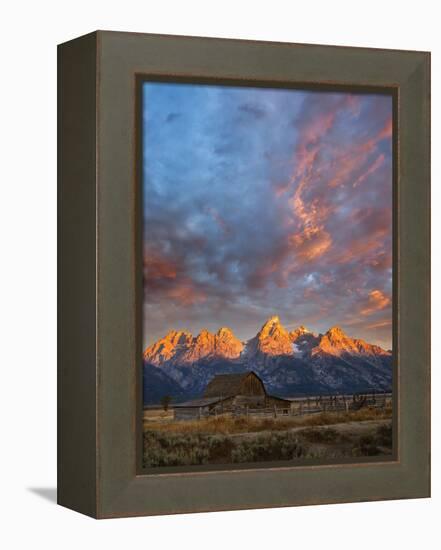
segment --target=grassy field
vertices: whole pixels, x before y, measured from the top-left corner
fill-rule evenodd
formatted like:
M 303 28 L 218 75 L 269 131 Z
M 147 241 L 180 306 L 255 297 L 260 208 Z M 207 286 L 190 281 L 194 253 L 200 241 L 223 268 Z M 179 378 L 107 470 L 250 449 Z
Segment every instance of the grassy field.
M 376 409 L 365 408 L 358 411 L 314 414 L 309 416 L 293 417 L 263 418 L 222 416 L 190 421 L 174 421 L 169 414 L 152 416 L 149 411 L 144 420 L 144 467 L 191 465 L 200 464 L 221 464 L 284 460 L 297 461 L 301 459 L 333 459 L 355 457 L 390 455 L 392 451 L 392 434 L 391 409 Z

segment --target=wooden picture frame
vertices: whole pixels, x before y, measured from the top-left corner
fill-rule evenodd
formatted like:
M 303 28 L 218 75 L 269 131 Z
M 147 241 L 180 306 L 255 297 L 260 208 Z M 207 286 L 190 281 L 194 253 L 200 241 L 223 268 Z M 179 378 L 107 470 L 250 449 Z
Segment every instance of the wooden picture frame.
M 59 156 L 58 180 L 59 210 L 58 503 L 95 518 L 100 518 L 425 497 L 430 496 L 430 53 L 424 52 L 321 46 L 98 31 L 58 46 Z M 141 353 L 139 298 L 141 294 L 139 189 L 139 127 L 136 116 L 139 99 L 139 78 L 154 80 L 212 82 L 260 86 L 331 89 L 390 90 L 395 100 L 394 125 L 394 343 L 396 358 L 394 385 L 396 449 L 393 461 L 287 466 L 275 464 L 248 468 L 155 473 L 142 471 L 140 458 L 141 386 L 139 380 Z

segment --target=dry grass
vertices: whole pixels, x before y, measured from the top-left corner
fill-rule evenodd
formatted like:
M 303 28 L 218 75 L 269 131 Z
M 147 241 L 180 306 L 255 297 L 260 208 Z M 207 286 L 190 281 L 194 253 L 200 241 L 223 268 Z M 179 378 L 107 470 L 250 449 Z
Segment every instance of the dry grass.
M 155 422 L 167 420 L 173 420 L 174 413 L 172 409 L 165 411 L 162 409 L 146 409 L 143 413 L 143 418 L 144 422 Z
M 341 412 L 326 412 L 304 417 L 304 421 L 298 424 L 304 426 L 319 426 L 336 424 L 350 422 L 356 422 L 374 420 L 388 419 L 392 417 L 392 407 L 389 407 L 382 409 L 370 407 L 366 407 L 357 411 Z
M 251 433 L 266 431 L 284 431 L 294 428 L 306 426 L 326 426 L 334 424 L 372 420 L 391 419 L 392 409 L 382 409 L 366 408 L 358 411 L 342 412 L 328 412 L 311 415 L 288 417 L 267 418 L 251 417 L 234 417 L 225 415 L 197 420 L 178 421 L 167 419 L 144 422 L 144 430 L 159 430 L 166 433 L 187 434 L 228 434 Z

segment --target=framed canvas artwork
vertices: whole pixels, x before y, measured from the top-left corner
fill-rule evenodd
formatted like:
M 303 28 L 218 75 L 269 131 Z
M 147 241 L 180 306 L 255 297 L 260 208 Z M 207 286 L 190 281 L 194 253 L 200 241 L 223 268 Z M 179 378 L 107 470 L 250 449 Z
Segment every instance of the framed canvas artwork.
M 241 464 L 268 461 L 303 462 L 393 458 L 393 242 L 393 134 L 394 94 L 386 93 L 322 90 L 140 81 L 142 98 L 143 284 L 143 375 L 144 467 Z
M 100 31 L 59 46 L 59 281 L 59 503 L 94 517 L 109 517 L 430 496 L 429 351 L 429 57 L 426 53 L 134 34 Z

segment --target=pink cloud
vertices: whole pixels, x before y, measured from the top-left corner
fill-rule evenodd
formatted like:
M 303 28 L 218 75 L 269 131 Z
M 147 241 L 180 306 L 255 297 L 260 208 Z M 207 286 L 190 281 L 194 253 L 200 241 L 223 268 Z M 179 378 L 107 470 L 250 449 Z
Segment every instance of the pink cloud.
M 144 270 L 145 278 L 148 280 L 171 279 L 175 279 L 177 274 L 177 269 L 176 264 L 158 255 L 155 255 L 151 253 L 146 253 L 144 257 Z
M 229 235 L 231 231 L 228 225 L 224 219 L 215 208 L 207 207 L 205 210 L 211 217 L 213 219 L 220 229 L 225 235 Z
M 380 217 L 369 212 L 370 219 L 353 220 L 354 224 L 363 224 L 363 232 L 355 232 L 353 236 L 350 231 L 336 242 L 333 236 L 334 215 L 337 208 L 334 198 L 335 189 L 349 185 L 357 188 L 386 163 L 385 154 L 377 150 L 379 143 L 392 135 L 392 118 L 388 119 L 376 134 L 369 138 L 342 141 L 340 133 L 336 138 L 334 132 L 341 133 L 340 116 L 360 116 L 360 102 L 357 96 L 347 95 L 336 101 L 316 101 L 298 123 L 299 136 L 294 154 L 294 170 L 287 182 L 279 182 L 273 187 L 275 197 L 289 204 L 283 224 L 287 228 L 285 245 L 276 257 L 272 257 L 253 274 L 252 285 L 261 288 L 270 277 L 277 286 L 285 286 L 291 274 L 301 271 L 306 265 L 316 263 L 323 258 L 327 265 L 344 264 L 359 259 L 359 270 L 366 264 L 378 270 L 390 261 L 390 255 L 384 256 L 385 240 L 391 235 L 390 211 Z M 359 214 L 366 217 L 366 210 Z
M 166 295 L 170 298 L 177 300 L 181 305 L 188 306 L 194 305 L 203 302 L 205 302 L 207 298 L 206 293 L 196 287 L 193 282 L 189 279 L 185 278 L 177 283 L 166 290 Z
M 361 307 L 360 314 L 364 316 L 368 316 L 376 312 L 385 308 L 390 305 L 391 301 L 390 297 L 386 296 L 383 292 L 377 289 L 374 289 L 369 293 L 366 305 Z
M 373 173 L 383 165 L 385 161 L 385 157 L 384 154 L 380 154 L 375 160 L 367 169 L 364 173 L 361 174 L 353 184 L 353 187 L 355 187 L 361 183 L 366 180 L 367 177 Z
M 146 291 L 158 295 L 163 295 L 175 300 L 181 305 L 188 306 L 206 301 L 206 293 L 189 277 L 185 275 L 185 268 L 176 261 L 171 261 L 157 253 L 146 251 L 144 255 L 144 273 L 145 287 Z

